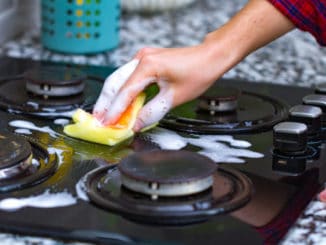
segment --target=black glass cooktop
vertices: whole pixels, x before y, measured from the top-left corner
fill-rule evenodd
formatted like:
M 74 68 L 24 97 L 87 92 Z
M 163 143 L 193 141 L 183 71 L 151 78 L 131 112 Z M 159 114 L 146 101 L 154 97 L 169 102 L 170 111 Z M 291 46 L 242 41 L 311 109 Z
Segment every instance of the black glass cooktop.
M 175 109 L 158 126 L 176 132 L 183 137 L 195 138 L 199 135 L 227 135 L 242 142 L 249 142 L 248 149 L 261 154 L 258 158 L 242 157 L 245 163 L 215 162 L 199 154 L 200 146 L 189 145 L 172 153 L 179 157 L 168 157 L 156 142 L 152 142 L 145 132 L 112 147 L 86 142 L 65 136 L 60 121 L 68 120 L 66 111 L 60 106 L 56 113 L 42 114 L 35 113 L 38 103 L 35 98 L 43 101 L 47 112 L 52 112 L 58 108 L 47 105 L 58 98 L 50 94 L 40 95 L 26 91 L 26 71 L 39 69 L 40 74 L 49 74 L 43 70 L 54 66 L 60 71 L 69 68 L 76 70 L 88 77 L 83 86 L 77 88 L 70 97 L 79 96 L 83 102 L 73 103 L 73 109 L 85 104 L 90 111 L 100 91 L 101 82 L 115 69 L 111 67 L 88 67 L 46 63 L 20 59 L 2 58 L 0 62 L 0 87 L 10 88 L 11 96 L 1 88 L 0 95 L 0 126 L 2 135 L 12 134 L 25 140 L 34 150 L 35 158 L 31 165 L 34 171 L 50 168 L 49 173 L 37 183 L 5 189 L 3 182 L 14 183 L 21 175 L 13 174 L 8 181 L 6 170 L 0 171 L 0 220 L 0 231 L 30 235 L 47 236 L 59 239 L 85 241 L 103 244 L 248 244 L 278 243 L 325 181 L 325 151 L 323 134 L 317 134 L 316 138 L 306 140 L 304 128 L 296 124 L 291 128 L 281 125 L 276 137 L 273 133 L 273 125 L 289 120 L 288 110 L 294 105 L 301 104 L 304 96 L 314 93 L 314 89 L 226 79 L 218 81 L 212 90 L 217 90 L 219 86 L 237 88 L 237 102 L 228 103 L 235 98 L 228 93 L 217 99 L 214 91 L 202 97 L 205 101 L 200 107 L 197 100 Z M 30 200 L 44 194 L 52 198 L 55 194 L 67 196 L 73 201 L 68 204 L 41 207 L 37 201 L 22 208 L 12 206 L 19 200 Z M 224 140 L 223 144 L 241 155 L 243 148 Z M 146 159 L 135 165 L 128 162 L 119 168 L 119 163 L 128 159 Z M 37 92 L 48 91 L 48 85 L 37 87 Z M 293 152 L 293 146 L 300 141 L 300 152 Z M 17 103 L 29 107 L 27 111 L 17 109 Z M 173 165 L 173 158 L 177 159 L 185 154 L 185 159 Z M 25 168 L 26 153 L 18 162 Z M 85 77 L 78 75 L 74 82 L 78 84 Z M 227 106 L 227 111 L 219 111 L 218 105 Z M 22 168 L 22 176 L 32 174 Z M 55 94 L 61 87 L 54 87 Z M 18 87 L 17 94 L 13 88 L 14 85 Z M 274 149 L 275 141 L 277 137 L 277 149 Z M 142 173 L 151 173 L 146 178 Z M 192 186 L 195 190 L 183 189 Z M 186 172 L 179 170 L 189 167 Z M 47 160 L 39 160 L 39 155 Z M 10 161 L 10 170 L 14 163 Z M 215 150 L 217 155 L 222 152 Z
M 268 130 L 274 125 L 282 120 L 286 119 L 288 112 L 288 105 L 275 95 L 270 95 L 248 91 L 240 85 L 237 86 L 238 95 L 234 95 L 232 84 L 239 82 L 238 80 L 224 79 L 219 79 L 208 91 L 198 98 L 175 108 L 170 111 L 165 118 L 161 121 L 161 125 L 167 128 L 189 133 L 206 134 L 235 134 L 253 132 Z

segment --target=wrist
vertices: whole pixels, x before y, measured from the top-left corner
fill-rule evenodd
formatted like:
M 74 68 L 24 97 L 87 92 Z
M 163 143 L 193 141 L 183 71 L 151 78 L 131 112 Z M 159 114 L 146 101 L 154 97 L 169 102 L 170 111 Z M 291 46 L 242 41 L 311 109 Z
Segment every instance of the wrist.
M 204 39 L 203 44 L 205 47 L 212 62 L 217 61 L 220 68 L 225 72 L 238 63 L 249 54 L 279 37 L 288 32 L 294 28 L 294 24 L 288 19 L 271 4 L 266 0 L 250 0 L 247 5 L 224 25 L 215 31 L 208 34 Z
M 228 31 L 224 26 L 215 31 L 210 33 L 206 35 L 202 43 L 203 49 L 205 52 L 207 63 L 212 65 L 213 68 L 212 73 L 216 77 L 220 77 L 229 70 L 242 60 L 245 56 L 243 51 L 240 45 L 238 45 L 238 37 L 233 37 L 233 33 L 227 33 Z

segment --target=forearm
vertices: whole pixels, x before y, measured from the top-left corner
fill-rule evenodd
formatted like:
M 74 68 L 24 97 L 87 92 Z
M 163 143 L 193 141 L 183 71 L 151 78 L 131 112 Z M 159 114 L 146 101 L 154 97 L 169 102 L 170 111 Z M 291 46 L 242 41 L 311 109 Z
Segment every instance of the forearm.
M 212 61 L 223 58 L 226 62 L 225 72 L 239 62 L 245 57 L 252 52 L 274 40 L 293 29 L 294 27 L 291 21 L 282 14 L 271 4 L 266 0 L 250 0 L 245 7 L 241 10 L 228 22 L 220 28 L 215 31 L 208 34 L 204 40 L 203 44 L 206 48 L 211 57 Z M 218 76 L 222 74 L 215 74 Z

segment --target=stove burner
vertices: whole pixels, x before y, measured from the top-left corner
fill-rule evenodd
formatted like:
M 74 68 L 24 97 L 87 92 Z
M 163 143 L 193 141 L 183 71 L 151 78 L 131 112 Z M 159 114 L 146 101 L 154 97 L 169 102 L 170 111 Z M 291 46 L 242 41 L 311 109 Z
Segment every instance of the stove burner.
M 5 132 L 0 133 L 0 143 L 1 149 L 0 154 L 0 193 L 21 189 L 35 185 L 48 179 L 57 169 L 57 160 L 56 155 L 49 154 L 45 148 L 37 143 L 26 139 L 22 136 L 19 136 Z
M 160 123 L 161 126 L 170 129 L 189 133 L 210 134 L 230 134 L 254 132 L 269 130 L 277 123 L 287 118 L 288 114 L 288 106 L 282 102 L 272 97 L 266 95 L 248 91 L 237 92 L 237 90 L 233 88 L 222 87 L 217 84 L 209 89 L 209 91 L 200 98 L 184 104 L 175 108 L 169 112 L 166 116 Z M 212 97 L 213 95 L 218 94 L 221 89 L 225 95 L 225 100 L 226 104 L 221 104 L 230 110 L 221 111 L 223 110 L 215 111 L 210 109 L 216 109 L 216 106 L 210 106 L 207 99 Z M 233 107 L 236 110 L 232 111 Z
M 33 156 L 31 147 L 27 140 L 24 139 L 24 138 L 9 134 L 0 134 L 0 179 L 5 179 L 10 178 L 19 174 L 25 171 L 32 163 Z
M 84 80 L 88 77 L 79 70 L 65 67 L 48 66 L 46 69 L 36 69 L 26 72 L 25 76 L 26 80 L 26 90 L 36 95 L 40 95 L 46 98 L 51 97 L 61 97 L 74 95 L 79 94 L 83 92 L 85 85 Z
M 122 160 L 118 167 L 121 174 L 122 185 L 131 190 L 137 192 L 150 195 L 152 199 L 156 199 L 160 196 L 180 196 L 189 195 L 201 192 L 211 187 L 213 183 L 213 174 L 217 168 L 216 164 L 205 157 L 185 151 L 167 151 L 165 152 L 157 151 L 143 154 L 135 154 Z
M 103 81 L 98 78 L 87 78 L 76 70 L 63 67 L 58 67 L 54 68 L 45 66 L 40 70 L 34 70 L 27 72 L 22 76 L 10 77 L 0 80 L 0 108 L 7 110 L 14 113 L 20 113 L 37 116 L 46 117 L 51 117 L 64 116 L 64 112 L 70 112 L 78 108 L 82 108 L 85 110 L 91 110 L 96 101 L 97 97 L 101 90 Z
M 210 115 L 215 115 L 217 111 L 218 112 L 225 112 L 236 111 L 236 110 L 238 106 L 238 99 L 241 93 L 240 89 L 229 87 L 221 87 L 217 90 L 210 90 L 204 94 L 199 98 L 199 102 L 198 104 L 199 110 L 202 110 L 206 112 L 208 111 Z
M 190 168 L 195 167 L 202 173 L 197 176 L 192 169 L 190 174 L 186 174 L 186 177 L 191 183 L 194 179 L 201 178 L 205 179 L 207 175 L 212 176 L 213 182 L 208 189 L 204 188 L 201 192 L 189 195 L 174 196 L 161 196 L 153 200 L 150 195 L 131 190 L 125 186 L 124 173 L 120 172 L 119 169 L 125 170 L 131 163 L 129 160 L 138 158 L 135 153 L 121 168 L 116 165 L 111 165 L 99 168 L 94 170 L 87 175 L 85 185 L 87 190 L 87 194 L 92 202 L 102 208 L 118 213 L 127 219 L 141 223 L 165 225 L 177 225 L 201 222 L 206 220 L 211 217 L 230 212 L 243 206 L 249 201 L 252 193 L 252 185 L 250 180 L 240 172 L 226 168 L 219 168 L 212 173 L 213 168 L 210 164 L 206 164 L 198 161 L 196 166 L 189 161 Z M 170 162 L 172 154 L 170 151 L 156 151 L 158 152 L 140 153 L 139 159 L 148 157 L 147 163 L 151 159 L 160 164 L 158 168 L 162 167 L 160 159 L 164 162 L 165 155 Z M 143 170 L 147 168 L 146 173 L 151 172 L 151 164 L 144 165 L 139 162 L 134 165 L 140 165 Z M 143 180 L 143 173 L 135 173 L 132 169 L 128 169 L 128 173 L 136 176 Z M 167 175 L 168 182 L 177 183 L 177 177 Z M 197 159 L 197 153 L 186 153 L 193 157 Z M 165 174 L 160 174 L 159 179 L 163 181 Z M 168 172 L 174 172 L 172 163 Z M 154 160 L 153 155 L 157 155 L 158 160 Z M 200 167 L 200 163 L 206 165 L 206 167 Z M 177 166 L 177 175 L 181 174 Z M 146 177 L 146 180 L 151 180 L 152 177 Z M 180 183 L 185 183 L 183 178 Z M 187 163 L 184 159 L 183 164 Z M 189 171 L 185 169 L 186 173 Z

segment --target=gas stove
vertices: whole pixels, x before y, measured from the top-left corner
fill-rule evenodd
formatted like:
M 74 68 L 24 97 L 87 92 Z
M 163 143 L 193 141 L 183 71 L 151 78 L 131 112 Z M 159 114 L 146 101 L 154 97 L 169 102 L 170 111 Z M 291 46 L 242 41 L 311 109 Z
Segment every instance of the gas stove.
M 308 88 L 242 81 L 235 79 L 221 79 L 206 93 L 199 98 L 172 110 L 160 123 L 158 127 L 140 134 L 113 147 L 83 141 L 66 136 L 63 132 L 63 125 L 69 123 L 74 109 L 81 108 L 91 111 L 105 79 L 115 69 L 108 67 L 90 67 L 7 58 L 2 58 L 0 62 L 0 154 L 0 230 L 20 234 L 54 237 L 58 239 L 113 244 L 193 244 L 239 243 L 254 244 L 279 242 L 325 181 L 325 146 L 325 109 L 326 101 L 325 88 L 322 84 L 314 88 Z

